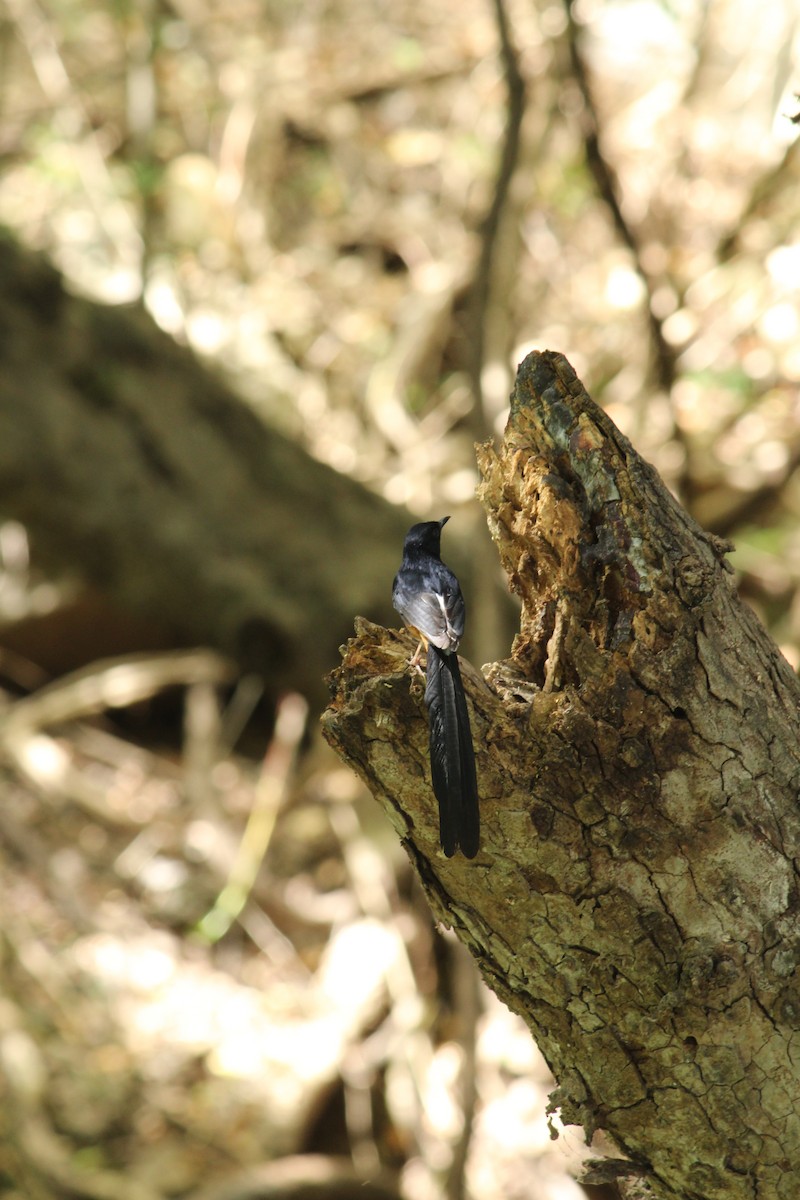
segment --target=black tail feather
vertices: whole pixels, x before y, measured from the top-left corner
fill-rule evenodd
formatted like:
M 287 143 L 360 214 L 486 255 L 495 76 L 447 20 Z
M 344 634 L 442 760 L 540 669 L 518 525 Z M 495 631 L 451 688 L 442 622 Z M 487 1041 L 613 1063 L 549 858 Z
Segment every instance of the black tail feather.
M 476 856 L 479 846 L 479 811 L 475 760 L 467 704 L 456 653 L 446 653 L 431 644 L 428 648 L 426 698 L 429 714 L 430 748 L 432 784 L 439 806 L 441 846 L 449 858 L 459 848 L 467 858 Z

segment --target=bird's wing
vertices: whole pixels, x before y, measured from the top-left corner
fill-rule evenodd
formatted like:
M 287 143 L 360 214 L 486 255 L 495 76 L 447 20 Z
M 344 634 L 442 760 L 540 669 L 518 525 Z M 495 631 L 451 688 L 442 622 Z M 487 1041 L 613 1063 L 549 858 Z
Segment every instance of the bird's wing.
M 429 641 L 442 650 L 449 651 L 456 649 L 464 627 L 464 607 L 463 598 L 458 593 L 455 597 L 435 591 L 405 592 L 395 597 L 395 605 L 408 625 L 412 626 Z
M 395 598 L 395 604 L 406 623 L 415 629 L 429 641 L 443 650 L 449 649 L 451 640 L 448 628 L 446 613 L 439 594 L 433 591 L 405 591 Z
M 465 625 L 465 603 L 460 589 L 457 585 L 453 588 L 449 587 L 445 588 L 442 594 L 442 599 L 449 629 L 455 640 L 454 649 L 463 636 Z

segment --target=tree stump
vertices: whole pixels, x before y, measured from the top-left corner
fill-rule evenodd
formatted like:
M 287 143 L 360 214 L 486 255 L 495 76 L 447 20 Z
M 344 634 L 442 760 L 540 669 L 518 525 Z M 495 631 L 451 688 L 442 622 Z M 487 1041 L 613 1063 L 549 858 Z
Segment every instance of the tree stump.
M 522 601 L 521 626 L 508 659 L 465 674 L 476 748 L 482 819 L 481 851 L 473 862 L 441 855 L 430 778 L 422 684 L 407 672 L 412 636 L 361 622 L 333 679 L 334 699 L 323 720 L 326 737 L 386 807 L 407 848 L 435 914 L 468 945 L 488 983 L 528 1024 L 559 1084 L 553 1099 L 565 1121 L 608 1132 L 632 1167 L 628 1194 L 703 1200 L 792 1200 L 800 1194 L 800 948 L 798 870 L 800 851 L 800 690 L 796 676 L 737 593 L 723 543 L 702 531 L 587 394 L 563 355 L 532 353 L 519 369 L 503 446 L 480 446 L 481 498 L 510 586 Z

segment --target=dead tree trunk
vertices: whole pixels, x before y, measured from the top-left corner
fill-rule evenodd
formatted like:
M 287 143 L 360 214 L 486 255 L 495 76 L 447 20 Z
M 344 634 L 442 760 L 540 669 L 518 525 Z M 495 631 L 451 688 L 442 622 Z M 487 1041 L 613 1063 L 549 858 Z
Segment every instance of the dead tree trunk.
M 386 806 L 405 843 L 435 912 L 468 944 L 490 986 L 527 1021 L 560 1084 L 554 1098 L 565 1120 L 608 1132 L 640 1172 L 635 1194 L 696 1200 L 789 1200 L 800 1195 L 800 933 L 798 927 L 800 840 L 800 690 L 797 679 L 750 610 L 739 601 L 722 544 L 699 529 L 588 395 L 562 355 L 531 354 L 520 367 L 503 447 L 481 447 L 482 495 L 492 533 L 511 583 L 522 602 L 521 628 L 509 659 L 465 676 L 472 709 L 482 804 L 482 849 L 474 863 L 441 856 L 428 768 L 422 687 L 405 671 L 412 638 L 363 624 L 335 677 L 336 695 L 324 719 L 327 737 Z

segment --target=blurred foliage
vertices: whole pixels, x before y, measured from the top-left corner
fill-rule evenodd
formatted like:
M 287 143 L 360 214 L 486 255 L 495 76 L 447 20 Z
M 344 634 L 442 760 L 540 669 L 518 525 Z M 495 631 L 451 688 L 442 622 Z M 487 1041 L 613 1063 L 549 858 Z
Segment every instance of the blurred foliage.
M 592 392 L 681 495 L 701 522 L 721 533 L 796 518 L 796 488 L 788 486 L 800 454 L 797 190 L 797 7 L 789 0 L 764 9 L 752 0 L 661 4 L 646 0 L 509 3 L 506 15 L 528 99 L 510 190 L 493 237 L 477 382 L 470 378 L 476 273 L 508 110 L 495 13 L 486 0 L 428 6 L 358 0 L 351 5 L 152 0 L 137 6 L 8 0 L 2 34 L 0 218 L 28 242 L 48 249 L 76 286 L 110 302 L 142 296 L 161 325 L 225 367 L 264 416 L 296 434 L 317 455 L 421 513 L 470 502 L 475 476 L 470 443 L 501 428 L 514 365 L 530 347 L 565 351 Z M 800 631 L 790 613 L 800 556 L 794 541 L 782 563 L 787 652 L 796 661 Z M 746 574 L 748 596 L 759 604 L 759 581 Z M 618 207 L 602 192 L 605 173 Z
M 96 666 L 18 699 L 0 691 L 0 897 L 3 991 L 0 997 L 0 1128 L 0 1186 L 8 1197 L 84 1196 L 120 1200 L 200 1199 L 204 1185 L 220 1180 L 219 1200 L 256 1199 L 247 1170 L 292 1154 L 313 1179 L 310 1152 L 349 1157 L 360 1179 L 401 1175 L 387 1195 L 429 1198 L 461 1192 L 462 1155 L 470 1148 L 469 1194 L 490 1200 L 503 1180 L 504 1196 L 579 1200 L 583 1194 L 566 1172 L 582 1158 L 575 1131 L 554 1146 L 544 1111 L 551 1078 L 523 1024 L 486 991 L 479 994 L 474 965 L 456 939 L 434 940 L 429 912 L 396 838 L 358 782 L 318 747 L 298 762 L 307 706 L 295 695 L 281 703 L 266 756 L 260 764 L 231 751 L 258 695 L 247 678 L 223 702 L 224 663 L 203 651 Z M 184 721 L 178 752 L 121 734 L 126 707 L 136 703 L 143 730 L 142 704 L 163 700 L 168 681 Z M 4 676 L 23 666 L 2 654 Z
M 742 586 L 795 664 L 800 656 L 800 396 L 800 253 L 797 127 L 798 6 L 749 0 L 566 0 L 442 0 L 438 2 L 231 0 L 6 0 L 0 22 L 0 219 L 28 244 L 47 249 L 74 287 L 112 304 L 142 298 L 161 326 L 224 369 L 256 409 L 333 465 L 421 514 L 471 503 L 476 476 L 471 442 L 501 430 L 515 365 L 531 347 L 564 351 L 588 387 L 705 526 L 734 539 Z M 386 832 L 374 834 L 354 784 L 328 763 L 287 771 L 289 801 L 270 838 L 265 867 L 229 935 L 211 947 L 189 937 L 225 890 L 260 772 L 226 745 L 210 756 L 189 733 L 177 752 L 145 747 L 98 718 L 60 725 L 54 737 L 34 728 L 4 775 L 3 884 L 5 997 L 0 1008 L 0 1053 L 19 1114 L 0 1164 L 8 1195 L 184 1196 L 209 1174 L 329 1142 L 319 1130 L 343 1125 L 342 1144 L 368 1172 L 379 1161 L 403 1168 L 407 1195 L 457 1194 L 458 1182 L 442 1184 L 469 1111 L 470 1038 L 477 1037 L 477 1110 L 467 1181 L 471 1196 L 524 1195 L 570 1200 L 578 1190 L 550 1165 L 542 1107 L 547 1078 L 516 1023 L 484 995 L 479 1018 L 448 991 L 460 977 L 450 943 L 434 959 L 427 920 Z M 489 223 L 509 105 L 497 12 L 506 14 L 527 99 L 506 195 Z M 10 523 L 0 533 L 4 618 L 51 603 L 46 582 L 29 577 L 24 532 Z M 41 682 L 32 665 L 3 656 L 6 706 Z M 86 779 L 102 778 L 108 810 L 86 812 Z M 348 987 L 331 1000 L 329 968 L 340 952 Z

